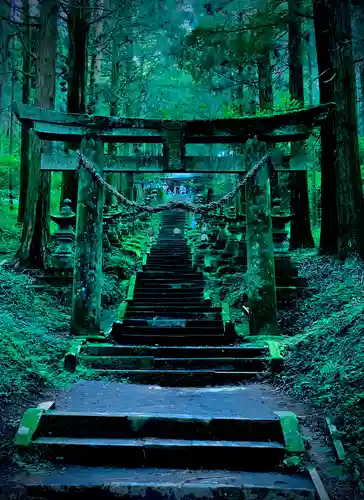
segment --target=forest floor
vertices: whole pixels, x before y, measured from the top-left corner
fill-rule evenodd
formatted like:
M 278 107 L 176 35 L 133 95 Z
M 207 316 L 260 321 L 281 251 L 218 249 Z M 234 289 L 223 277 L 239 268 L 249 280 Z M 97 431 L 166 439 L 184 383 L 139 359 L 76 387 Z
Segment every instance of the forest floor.
M 332 499 L 344 500 L 364 498 L 364 493 L 355 492 L 346 479 L 350 474 L 358 486 L 360 481 L 354 477 L 355 467 L 363 477 L 364 421 L 364 367 L 362 363 L 363 350 L 364 308 L 362 301 L 364 281 L 364 266 L 355 260 L 341 265 L 312 252 L 297 252 L 293 257 L 300 269 L 300 275 L 307 277 L 309 287 L 297 303 L 297 307 L 280 314 L 281 328 L 287 338 L 284 344 L 286 368 L 273 385 L 267 382 L 258 382 L 256 386 L 257 394 L 264 394 L 265 402 L 297 413 L 310 447 L 310 458 L 321 473 Z M 2 330 L 0 358 L 0 434 L 4 437 L 0 445 L 0 461 L 2 465 L 2 478 L 8 466 L 12 471 L 22 467 L 22 461 L 12 448 L 12 440 L 22 415 L 28 407 L 63 394 L 65 386 L 78 387 L 84 377 L 81 372 L 74 376 L 63 371 L 61 361 L 69 345 L 69 337 L 65 332 L 69 323 L 69 308 L 50 296 L 34 294 L 28 277 L 0 268 L 0 319 Z M 349 456 L 344 470 L 334 464 L 330 440 L 325 432 L 324 417 L 334 417 Z M 237 308 L 234 314 L 241 315 Z

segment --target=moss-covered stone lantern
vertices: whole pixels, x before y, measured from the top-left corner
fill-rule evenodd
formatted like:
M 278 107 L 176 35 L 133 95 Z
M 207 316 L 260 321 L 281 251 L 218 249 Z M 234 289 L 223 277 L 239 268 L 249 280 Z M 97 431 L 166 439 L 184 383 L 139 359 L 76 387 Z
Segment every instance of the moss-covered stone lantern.
M 76 215 L 72 210 L 71 205 L 71 200 L 65 199 L 59 214 L 51 214 L 51 220 L 55 222 L 60 228 L 53 234 L 53 250 L 51 254 L 50 261 L 51 268 L 62 273 L 72 273 L 73 269 L 74 255 L 74 250 L 75 234 L 74 230 Z

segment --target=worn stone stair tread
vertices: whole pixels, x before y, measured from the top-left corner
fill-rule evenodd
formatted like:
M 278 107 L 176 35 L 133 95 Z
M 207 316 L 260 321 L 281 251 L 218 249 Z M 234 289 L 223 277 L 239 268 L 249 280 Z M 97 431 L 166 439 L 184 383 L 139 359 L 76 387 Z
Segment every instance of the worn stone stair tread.
M 214 319 L 202 318 L 200 319 L 186 319 L 186 327 L 200 327 L 198 326 L 213 327 L 220 326 L 220 328 L 222 324 L 220 319 Z M 153 326 L 153 320 L 147 320 L 139 318 L 126 318 L 122 321 L 124 326 L 131 326 L 146 327 Z M 160 321 L 159 319 L 154 319 L 154 321 Z M 163 320 L 164 321 L 172 321 L 172 319 L 167 320 Z M 183 321 L 182 319 L 178 321 Z
M 142 313 L 149 314 L 153 313 L 157 314 L 160 311 L 171 311 L 172 309 L 173 314 L 184 314 L 188 312 L 196 314 L 206 313 L 210 312 L 213 314 L 205 304 L 192 304 L 181 306 L 180 304 L 176 305 L 172 304 L 160 304 L 153 306 L 153 304 L 135 304 L 131 303 L 127 309 L 127 313 L 133 311 L 138 314 L 138 313 Z M 171 312 L 168 313 L 171 314 Z
M 204 299 L 202 294 L 202 290 L 188 291 L 184 290 L 172 289 L 169 291 L 165 290 L 165 291 L 156 290 L 152 291 L 140 290 L 134 292 L 134 300 L 136 303 L 137 299 L 149 298 L 154 296 L 155 299 L 164 300 L 171 298 L 180 299 L 187 299 L 191 298 L 191 299 L 203 301 Z
M 235 360 L 242 356 L 248 356 L 252 358 L 260 355 L 269 353 L 268 346 L 256 346 L 252 344 L 244 344 L 236 347 L 228 346 L 182 346 L 184 347 L 176 346 L 136 346 L 134 347 L 125 345 L 103 344 L 94 345 L 89 343 L 84 346 L 81 352 L 91 356 L 109 356 L 132 355 L 138 353 L 142 356 L 144 355 L 153 357 L 157 355 L 161 355 L 165 358 L 168 356 L 174 357 L 177 355 L 193 359 L 203 355 L 209 356 L 213 355 L 221 357 L 225 355 L 234 355 Z
M 146 307 L 145 311 L 143 308 L 134 310 L 136 309 L 127 308 L 125 312 L 124 318 L 128 318 L 153 319 L 156 315 L 161 318 L 180 319 L 198 319 L 201 314 L 205 314 L 209 318 L 221 319 L 221 313 L 194 311 L 178 311 L 176 307 L 172 311 L 157 309 L 155 312 Z
M 278 498 L 292 494 L 295 500 L 312 500 L 316 499 L 314 486 L 307 474 L 286 474 L 275 472 L 248 472 L 220 470 L 204 470 L 202 475 L 200 470 L 163 469 L 151 468 L 126 468 L 86 467 L 74 465 L 61 466 L 56 464 L 52 469 L 41 468 L 36 475 L 28 476 L 24 474 L 17 476 L 17 481 L 26 487 L 28 495 L 50 498 L 57 492 L 57 499 L 69 498 L 71 488 L 73 498 L 92 499 L 91 495 L 97 494 L 97 500 L 110 500 L 110 498 L 122 498 L 126 500 L 140 500 L 149 498 L 155 500 L 188 500 L 202 499 L 210 500 L 241 500 L 248 499 L 250 495 L 266 494 L 270 491 L 276 493 Z
M 185 414 L 132 413 L 112 413 L 53 411 L 43 415 L 33 440 L 37 442 L 44 438 L 51 439 L 78 438 L 84 441 L 90 438 L 99 440 L 136 439 L 153 441 L 151 439 L 165 440 L 169 442 L 180 441 L 188 445 L 191 442 L 198 443 L 232 442 L 257 443 L 258 447 L 266 442 L 273 443 L 279 443 L 284 447 L 284 439 L 281 429 L 280 420 L 274 416 L 267 418 L 225 418 L 219 417 L 211 418 Z
M 224 335 L 224 332 L 222 328 L 216 328 L 188 327 L 149 327 L 151 328 L 145 327 L 123 326 L 118 328 L 119 332 L 115 332 L 115 334 L 126 335 L 132 336 L 130 335 L 149 336 L 164 336 L 168 335 L 172 338 L 177 337 L 191 337 L 197 335 L 201 337 L 205 336 L 209 336 Z
M 249 371 L 264 371 L 271 361 L 270 358 L 227 358 L 183 358 L 166 358 L 146 356 L 133 357 L 123 356 L 94 356 L 80 355 L 79 360 L 88 366 L 95 367 L 102 365 L 106 368 L 116 364 L 122 369 L 162 369 L 168 371 L 179 369 L 212 369 L 224 371 L 232 371 L 242 369 Z
M 261 375 L 261 372 L 247 371 L 223 371 L 207 369 L 205 370 L 146 370 L 121 370 L 104 368 L 106 369 L 93 369 L 94 374 L 101 377 L 110 377 L 119 380 L 129 379 L 134 382 L 141 384 L 156 384 L 163 387 L 201 387 L 206 385 L 215 386 L 220 386 L 223 384 L 237 384 L 252 380 Z
M 116 342 L 120 341 L 120 343 L 132 345 L 136 344 L 145 346 L 152 345 L 180 345 L 181 343 L 184 345 L 219 345 L 227 343 L 225 335 L 165 335 L 151 335 L 129 334 L 126 333 L 122 334 L 116 333 L 112 335 Z
M 69 446 L 73 445 L 91 447 L 107 447 L 111 446 L 115 447 L 152 448 L 160 448 L 164 449 L 169 448 L 206 448 L 210 449 L 215 448 L 235 448 L 243 450 L 252 448 L 285 450 L 284 444 L 278 442 L 264 441 L 246 441 L 214 440 L 180 439 L 143 438 L 96 438 L 88 437 L 82 438 L 60 437 L 40 437 L 32 442 L 36 445 L 56 445 Z

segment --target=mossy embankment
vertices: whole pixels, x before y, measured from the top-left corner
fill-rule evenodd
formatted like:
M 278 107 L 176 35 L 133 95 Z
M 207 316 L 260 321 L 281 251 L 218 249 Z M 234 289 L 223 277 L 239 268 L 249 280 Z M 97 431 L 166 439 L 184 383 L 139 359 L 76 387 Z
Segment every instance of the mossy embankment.
M 0 266 L 0 324 L 1 330 L 0 349 L 0 433 L 2 437 L 0 445 L 0 462 L 5 462 L 11 451 L 11 443 L 20 418 L 25 409 L 41 399 L 46 394 L 52 396 L 52 392 L 71 381 L 73 377 L 63 371 L 62 359 L 69 344 L 69 308 L 48 294 L 37 294 L 32 288 L 32 279 L 27 276 Z
M 324 411 L 325 415 L 335 419 L 348 455 L 348 465 L 353 473 L 355 481 L 359 482 L 358 475 L 364 478 L 364 292 L 364 264 L 358 260 L 353 259 L 344 263 L 336 262 L 331 258 L 319 256 L 315 251 L 304 252 L 300 250 L 292 256 L 299 268 L 300 275 L 308 279 L 308 288 L 298 302 L 296 308 L 282 314 L 281 318 L 285 326 L 282 332 L 289 335 L 284 344 L 285 370 L 281 377 L 284 387 L 299 398 Z

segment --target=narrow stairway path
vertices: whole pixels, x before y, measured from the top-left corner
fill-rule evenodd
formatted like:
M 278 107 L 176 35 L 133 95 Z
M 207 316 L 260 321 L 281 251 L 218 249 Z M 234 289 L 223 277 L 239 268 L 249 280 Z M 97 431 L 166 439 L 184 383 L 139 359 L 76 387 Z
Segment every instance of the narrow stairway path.
M 98 375 L 115 377 L 141 383 L 156 383 L 169 386 L 187 385 L 196 386 L 208 384 L 228 384 L 248 380 L 269 368 L 272 362 L 268 345 L 260 344 L 251 344 L 235 345 L 236 337 L 233 331 L 224 324 L 221 309 L 212 307 L 203 297 L 204 285 L 203 273 L 195 271 L 192 267 L 191 254 L 184 235 L 185 213 L 177 210 L 165 213 L 157 242 L 152 248 L 144 271 L 137 276 L 133 299 L 128 305 L 122 322 L 114 322 L 111 334 L 116 344 L 106 345 L 89 344 L 82 349 L 80 360 L 82 364 L 94 369 Z
M 316 489 L 304 465 L 305 446 L 296 415 L 266 400 L 255 384 L 247 382 L 269 367 L 269 349 L 263 345 L 246 344 L 238 345 L 230 330 L 226 330 L 220 310 L 212 308 L 203 299 L 203 276 L 192 269 L 188 247 L 183 237 L 184 213 L 172 212 L 165 215 L 158 241 L 151 251 L 146 268 L 137 278 L 133 300 L 129 303 L 123 322 L 115 322 L 112 329 L 113 342 L 105 343 L 88 342 L 80 346 L 79 362 L 94 369 L 97 376 L 112 376 L 140 384 L 103 380 L 81 381 L 60 395 L 53 404 L 31 409 L 25 413 L 16 436 L 16 445 L 31 452 L 30 459 L 41 457 L 35 475 L 29 467 L 15 479 L 26 488 L 29 495 L 52 499 L 71 498 L 100 500 L 113 498 L 166 500 L 205 498 L 210 499 L 274 499 L 278 498 L 313 499 L 318 498 Z

